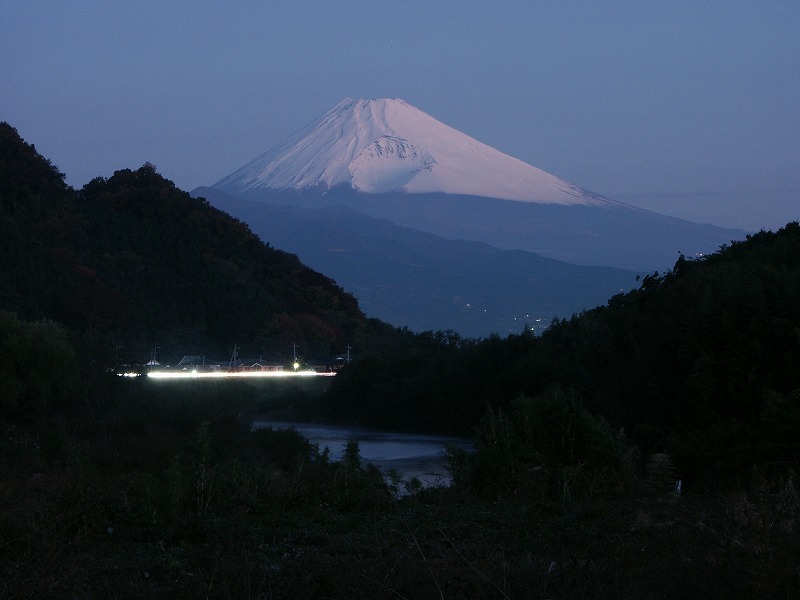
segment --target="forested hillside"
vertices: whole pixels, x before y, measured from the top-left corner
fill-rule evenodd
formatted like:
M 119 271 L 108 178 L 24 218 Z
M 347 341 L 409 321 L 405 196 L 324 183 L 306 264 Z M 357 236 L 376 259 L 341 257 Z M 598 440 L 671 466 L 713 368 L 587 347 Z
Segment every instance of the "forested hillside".
M 747 472 L 753 465 L 800 466 L 800 318 L 800 225 L 792 222 L 778 232 L 761 232 L 699 260 L 680 259 L 670 272 L 644 277 L 640 289 L 611 298 L 607 305 L 555 323 L 539 338 L 526 333 L 472 343 L 450 335 L 433 336 L 428 347 L 419 346 L 398 356 L 368 356 L 340 375 L 331 391 L 332 412 L 338 418 L 379 425 L 470 432 L 488 407 L 507 410 L 518 393 L 537 398 L 555 386 L 565 389 L 593 414 L 601 415 L 645 453 L 669 452 L 689 480 L 715 481 Z
M 105 362 L 146 360 L 155 345 L 162 356 L 179 358 L 184 354 L 229 356 L 234 343 L 246 354 L 280 359 L 291 355 L 294 342 L 305 356 L 324 358 L 343 351 L 347 344 L 363 338 L 367 324 L 354 299 L 330 279 L 303 266 L 295 256 L 269 247 L 252 234 L 247 226 L 180 190 L 148 164 L 136 170 L 120 170 L 108 179 L 98 177 L 77 192 L 64 183 L 64 176 L 4 122 L 0 127 L 0 306 L 26 320 L 53 319 L 77 333 L 94 348 L 106 347 Z

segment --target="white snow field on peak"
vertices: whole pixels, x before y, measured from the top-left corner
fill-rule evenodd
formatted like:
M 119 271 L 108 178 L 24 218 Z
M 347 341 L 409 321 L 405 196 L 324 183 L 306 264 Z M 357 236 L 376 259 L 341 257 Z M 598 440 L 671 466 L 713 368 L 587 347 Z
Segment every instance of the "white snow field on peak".
M 571 205 L 597 205 L 620 204 L 582 189 L 495 149 L 447 125 L 400 99 L 355 100 L 347 98 L 300 131 L 217 183 L 213 187 L 253 191 L 262 189 L 303 191 L 317 189 L 324 191 L 339 186 L 347 186 L 364 193 L 384 193 L 388 192 L 457 194 L 536 203 Z

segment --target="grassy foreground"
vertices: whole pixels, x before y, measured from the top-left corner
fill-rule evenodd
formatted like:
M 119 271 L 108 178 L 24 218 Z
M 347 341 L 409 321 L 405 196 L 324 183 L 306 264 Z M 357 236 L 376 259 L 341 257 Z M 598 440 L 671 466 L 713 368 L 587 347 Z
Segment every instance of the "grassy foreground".
M 353 447 L 341 463 L 333 463 L 294 432 L 250 431 L 248 422 L 256 412 L 309 399 L 303 390 L 281 390 L 281 398 L 265 398 L 264 391 L 242 386 L 182 388 L 184 393 L 138 382 L 109 390 L 115 402 L 96 403 L 90 412 L 61 416 L 28 427 L 5 425 L 0 450 L 0 598 L 627 598 L 668 597 L 791 598 L 800 588 L 800 503 L 793 478 L 753 476 L 751 483 L 735 491 L 673 494 L 668 457 L 653 458 L 633 483 L 615 494 L 594 498 L 487 496 L 461 488 L 425 490 L 398 498 L 403 482 L 386 482 L 377 470 L 361 463 Z

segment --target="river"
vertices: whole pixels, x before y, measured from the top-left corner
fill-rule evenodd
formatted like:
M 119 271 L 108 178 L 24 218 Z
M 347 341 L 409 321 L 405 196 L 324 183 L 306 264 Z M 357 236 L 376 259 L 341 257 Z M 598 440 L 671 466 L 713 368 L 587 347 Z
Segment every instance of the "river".
M 321 424 L 297 423 L 264 420 L 253 422 L 253 428 L 294 429 L 311 442 L 319 446 L 320 451 L 328 448 L 331 460 L 341 460 L 345 444 L 352 439 L 359 443 L 360 454 L 363 464 L 371 463 L 379 467 L 385 473 L 390 469 L 394 469 L 404 481 L 416 476 L 424 486 L 448 485 L 451 479 L 446 467 L 444 449 L 447 444 L 453 444 L 468 449 L 473 447 L 472 442 L 465 438 L 377 431 L 362 428 L 344 427 Z

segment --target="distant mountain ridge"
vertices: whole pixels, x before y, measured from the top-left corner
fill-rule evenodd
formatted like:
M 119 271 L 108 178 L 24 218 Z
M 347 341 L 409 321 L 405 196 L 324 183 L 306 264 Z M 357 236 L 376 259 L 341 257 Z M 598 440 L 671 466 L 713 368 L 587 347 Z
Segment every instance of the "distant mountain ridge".
M 520 250 L 503 250 L 481 242 L 448 239 L 397 225 L 388 220 L 369 216 L 345 206 L 337 205 L 318 208 L 304 208 L 238 199 L 211 188 L 197 188 L 193 193 L 206 198 L 219 208 L 233 214 L 246 214 L 249 225 L 271 244 L 297 254 L 306 264 L 330 276 L 359 299 L 359 305 L 366 314 L 416 331 L 450 329 L 469 337 L 484 337 L 493 332 L 503 335 L 520 332 L 525 326 L 541 331 L 556 316 L 565 317 L 603 303 L 613 295 L 636 287 L 636 273 L 615 268 L 575 266 Z
M 626 205 L 585 190 L 498 151 L 446 125 L 401 100 L 344 100 L 312 123 L 211 187 L 234 197 L 277 204 L 308 207 L 343 205 L 368 215 L 450 239 L 482 241 L 504 249 L 518 249 L 574 264 L 615 267 L 640 271 L 669 269 L 680 255 L 692 256 L 709 253 L 747 234 L 743 231 L 694 223 Z M 234 216 L 249 221 L 245 211 Z

